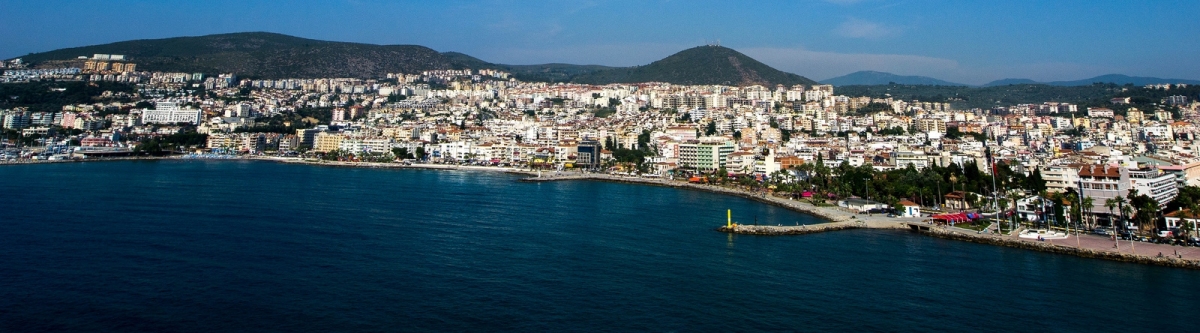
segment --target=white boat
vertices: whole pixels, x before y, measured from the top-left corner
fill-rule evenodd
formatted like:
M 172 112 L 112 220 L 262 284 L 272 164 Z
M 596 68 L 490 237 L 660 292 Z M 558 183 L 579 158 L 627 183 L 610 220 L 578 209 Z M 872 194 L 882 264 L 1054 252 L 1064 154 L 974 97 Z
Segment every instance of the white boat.
M 1021 232 L 1018 236 L 1019 238 L 1034 239 L 1052 240 L 1057 239 L 1067 239 L 1067 234 L 1062 232 L 1056 231 L 1051 231 L 1044 229 L 1039 229 L 1037 230 L 1025 230 Z

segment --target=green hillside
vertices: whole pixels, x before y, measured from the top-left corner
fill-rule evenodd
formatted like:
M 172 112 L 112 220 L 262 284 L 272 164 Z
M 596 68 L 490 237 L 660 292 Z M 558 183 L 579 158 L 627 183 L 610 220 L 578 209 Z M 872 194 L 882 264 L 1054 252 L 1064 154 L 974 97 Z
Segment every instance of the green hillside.
M 57 67 L 78 57 L 96 54 L 123 54 L 141 70 L 171 72 L 231 73 L 250 78 L 313 78 L 334 77 L 379 78 L 388 73 L 412 73 L 436 69 L 496 69 L 510 72 L 521 81 L 570 82 L 597 84 L 649 82 L 653 81 L 680 84 L 774 85 L 817 84 L 805 77 L 779 71 L 732 49 L 716 46 L 704 46 L 685 50 L 645 66 L 616 67 L 554 63 L 534 65 L 509 65 L 492 63 L 458 52 L 441 52 L 419 45 L 381 45 L 314 40 L 267 32 L 248 32 L 189 37 L 137 40 L 62 49 L 23 56 L 26 62 L 36 65 Z
M 518 80 L 529 82 L 566 82 L 579 75 L 604 70 L 613 69 L 614 67 L 595 65 L 580 65 L 557 63 L 530 65 L 509 65 L 490 63 L 474 57 L 458 52 L 446 52 L 442 54 L 455 63 L 467 68 L 477 69 L 482 68 L 498 69 L 512 73 Z
M 415 45 L 379 45 L 322 41 L 264 32 L 251 32 L 188 37 L 138 40 L 63 49 L 29 55 L 22 57 L 26 62 L 37 63 L 52 60 L 64 60 L 95 54 L 124 54 L 142 70 L 176 72 L 233 73 L 247 77 L 270 78 L 297 78 L 342 77 L 372 78 L 381 77 L 390 72 L 415 73 L 423 70 L 459 68 L 453 62 L 435 50 Z
M 732 49 L 718 46 L 701 46 L 682 51 L 648 65 L 604 70 L 577 76 L 572 81 L 579 83 L 601 84 L 606 83 L 667 82 L 676 84 L 695 85 L 710 85 L 714 84 L 744 86 L 758 84 L 772 86 L 776 84 L 792 85 L 799 84 L 811 85 L 818 83 L 805 77 L 777 70 L 743 54 Z

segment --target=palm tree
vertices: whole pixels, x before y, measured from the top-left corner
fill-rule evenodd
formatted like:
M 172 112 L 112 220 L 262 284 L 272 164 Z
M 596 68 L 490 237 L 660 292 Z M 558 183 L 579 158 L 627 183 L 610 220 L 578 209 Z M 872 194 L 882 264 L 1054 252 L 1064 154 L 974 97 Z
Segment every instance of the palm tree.
M 1116 225 L 1115 219 L 1113 218 L 1115 214 L 1113 210 L 1117 207 L 1117 203 L 1115 198 L 1110 198 L 1105 200 L 1105 207 L 1109 209 L 1110 215 L 1109 214 L 1110 225 L 1115 231 Z
M 1185 216 L 1191 217 L 1192 221 L 1192 228 L 1191 233 L 1194 238 L 1195 233 L 1200 230 L 1196 230 L 1196 220 L 1200 214 L 1200 204 L 1195 201 L 1191 201 L 1186 204 L 1186 208 L 1188 212 Z M 1182 225 L 1186 226 L 1186 219 Z
M 1008 197 L 1011 203 L 1012 203 L 1014 220 L 1016 217 L 1016 212 L 1018 208 L 1018 200 L 1021 199 L 1021 195 L 1015 192 L 1008 192 Z
M 1117 227 L 1118 219 L 1114 219 L 1114 208 L 1117 208 L 1119 205 L 1118 197 L 1114 198 L 1110 198 L 1105 200 L 1105 206 L 1110 212 L 1109 218 L 1110 222 L 1110 226 L 1112 230 L 1113 234 L 1113 240 L 1119 251 L 1119 243 L 1115 240 L 1117 239 L 1115 235 L 1118 231 Z
M 1089 218 L 1086 228 L 1090 229 L 1094 228 L 1094 222 L 1090 218 L 1094 214 L 1091 214 L 1091 209 L 1094 203 L 1094 199 L 1092 197 L 1085 196 L 1081 199 L 1080 208 L 1081 219 L 1082 221 L 1083 214 L 1087 214 Z

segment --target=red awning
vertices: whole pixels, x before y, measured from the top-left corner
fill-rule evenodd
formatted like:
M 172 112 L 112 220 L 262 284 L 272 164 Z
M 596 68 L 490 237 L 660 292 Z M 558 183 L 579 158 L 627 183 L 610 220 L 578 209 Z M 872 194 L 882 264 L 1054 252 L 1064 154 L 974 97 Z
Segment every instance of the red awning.
M 965 213 L 954 213 L 952 214 L 941 214 L 933 216 L 933 219 L 939 220 L 952 221 L 968 221 L 970 220 Z

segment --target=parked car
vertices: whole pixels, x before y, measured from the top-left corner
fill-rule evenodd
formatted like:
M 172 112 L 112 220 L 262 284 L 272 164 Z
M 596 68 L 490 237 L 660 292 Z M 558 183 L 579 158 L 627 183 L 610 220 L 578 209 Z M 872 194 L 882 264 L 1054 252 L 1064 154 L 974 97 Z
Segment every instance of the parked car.
M 1098 235 L 1102 235 L 1106 236 L 1114 234 L 1107 228 L 1103 227 L 1098 227 L 1093 230 L 1094 234 Z

